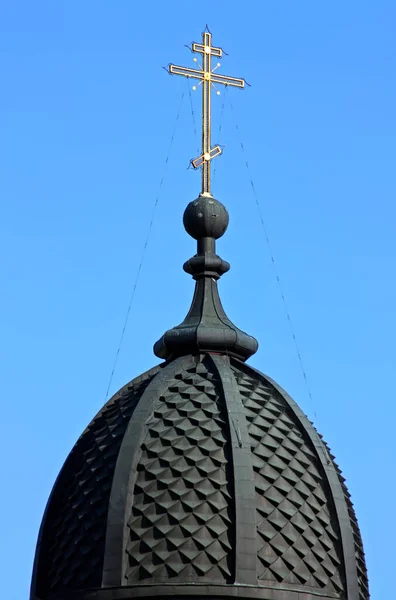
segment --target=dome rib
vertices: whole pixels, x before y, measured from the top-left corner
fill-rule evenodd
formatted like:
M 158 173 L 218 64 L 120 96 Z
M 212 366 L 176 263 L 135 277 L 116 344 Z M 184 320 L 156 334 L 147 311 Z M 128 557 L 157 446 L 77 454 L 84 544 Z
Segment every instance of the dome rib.
M 232 463 L 228 422 L 221 382 L 209 356 L 201 355 L 195 357 L 189 356 L 177 361 L 165 384 L 157 387 L 141 439 L 131 506 L 125 508 L 128 517 L 125 551 L 128 559 L 122 585 L 157 584 L 230 584 L 234 579 L 234 539 L 235 535 L 234 516 L 234 498 L 232 486 Z
M 320 462 L 328 483 L 337 516 L 337 520 L 339 524 L 344 566 L 347 598 L 357 598 L 362 597 L 360 593 L 355 550 L 355 538 L 345 494 L 339 474 L 325 444 L 312 424 L 294 400 L 289 396 L 285 390 L 269 377 L 266 376 L 267 381 L 277 390 L 286 401 L 308 436 L 316 450 L 318 458 Z M 253 369 L 258 377 L 262 378 L 263 375 Z
M 250 446 L 250 441 L 243 404 L 235 378 L 230 366 L 229 359 L 221 355 L 211 354 L 211 358 L 219 375 L 222 384 L 229 425 L 232 453 L 234 490 L 235 498 L 235 583 L 257 585 L 256 561 L 257 547 L 257 534 L 255 512 L 256 497 L 255 496 L 254 477 Z
M 61 590 L 101 586 L 106 527 L 107 507 L 118 450 L 130 417 L 138 402 L 141 394 L 148 383 L 161 367 L 156 366 L 123 387 L 102 407 L 81 435 L 66 459 L 52 489 L 44 514 L 39 534 L 34 564 L 31 589 L 38 597 L 54 594 Z M 90 559 L 90 570 L 84 569 L 87 555 Z
M 138 409 L 134 411 L 127 428 L 121 445 L 115 469 L 109 504 L 106 537 L 102 586 L 107 587 L 121 586 L 125 584 L 124 580 L 126 569 L 127 555 L 125 551 L 126 542 L 125 538 L 127 527 L 126 521 L 131 510 L 141 444 L 145 435 L 147 422 L 154 409 L 155 401 L 167 390 L 169 383 L 180 370 L 191 362 L 191 357 L 181 357 L 165 365 L 159 373 L 149 383 L 140 399 Z
M 268 376 L 249 366 L 248 370 L 241 362 L 238 369 L 245 372 L 253 372 L 259 380 L 271 385 L 287 403 L 294 416 L 298 421 L 316 451 L 317 457 L 321 464 L 322 470 L 327 482 L 338 523 L 343 559 L 346 592 L 347 598 L 363 600 L 368 598 L 368 589 L 365 568 L 358 575 L 356 558 L 361 548 L 360 534 L 356 534 L 353 527 L 354 523 L 357 523 L 346 487 L 343 483 L 340 471 L 335 464 L 327 446 L 323 441 L 313 425 L 296 403 L 283 388 Z M 360 562 L 364 563 L 364 558 Z

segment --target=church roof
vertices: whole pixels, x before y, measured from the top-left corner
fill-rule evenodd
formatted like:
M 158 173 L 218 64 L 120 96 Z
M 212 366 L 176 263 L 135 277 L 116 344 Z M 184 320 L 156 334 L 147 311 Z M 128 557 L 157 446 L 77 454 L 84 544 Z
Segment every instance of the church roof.
M 184 216 L 184 228 L 197 242 L 197 252 L 183 267 L 195 279 L 195 292 L 190 310 L 183 323 L 167 331 L 154 346 L 155 354 L 166 361 L 130 382 L 108 401 L 82 434 L 67 459 L 54 485 L 40 529 L 31 588 L 31 600 L 125 600 L 133 598 L 216 598 L 232 596 L 243 599 L 282 600 L 368 600 L 368 585 L 362 544 L 354 511 L 342 476 L 325 443 L 295 403 L 274 381 L 244 363 L 258 349 L 257 341 L 228 320 L 218 294 L 217 281 L 230 265 L 216 254 L 216 241 L 227 231 L 228 210 L 210 194 L 210 158 L 202 152 L 202 194 L 187 206 Z M 203 45 L 197 45 L 197 52 L 217 51 L 204 31 Z
M 148 372 L 128 384 L 105 405 L 78 440 L 59 475 L 43 521 L 36 565 L 33 598 L 86 598 L 95 599 L 179 595 L 190 596 L 203 594 L 208 588 L 221 596 L 235 594 L 244 598 L 296 598 L 313 599 L 342 598 L 366 600 L 368 596 L 364 556 L 357 523 L 344 481 L 325 444 L 295 403 L 276 383 L 235 358 L 206 353 L 179 357 Z

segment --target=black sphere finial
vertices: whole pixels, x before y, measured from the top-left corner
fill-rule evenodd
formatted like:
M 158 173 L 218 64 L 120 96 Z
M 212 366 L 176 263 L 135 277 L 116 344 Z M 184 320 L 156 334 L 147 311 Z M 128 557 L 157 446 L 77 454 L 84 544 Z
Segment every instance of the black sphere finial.
M 257 341 L 234 325 L 227 316 L 222 306 L 217 287 L 217 280 L 230 269 L 230 265 L 216 254 L 216 242 L 226 231 L 229 221 L 229 215 L 224 205 L 210 195 L 201 194 L 197 199 L 189 203 L 184 213 L 183 220 L 184 226 L 188 234 L 197 241 L 197 253 L 182 266 L 196 280 L 196 286 L 194 296 L 189 313 L 181 324 L 167 331 L 154 346 L 154 352 L 158 357 L 169 360 L 178 356 L 203 352 L 213 352 L 235 357 L 244 361 L 257 351 L 258 345 Z
M 197 199 L 189 203 L 184 213 L 183 222 L 185 228 L 188 234 L 196 240 L 203 238 L 208 238 L 219 239 L 225 232 L 228 226 L 229 220 L 228 212 L 224 205 L 214 198 L 200 195 Z

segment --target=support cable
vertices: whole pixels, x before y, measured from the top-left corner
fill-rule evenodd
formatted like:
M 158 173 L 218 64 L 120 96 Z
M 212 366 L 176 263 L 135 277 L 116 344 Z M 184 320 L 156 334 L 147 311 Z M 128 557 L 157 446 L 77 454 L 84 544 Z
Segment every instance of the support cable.
M 219 126 L 217 134 L 217 139 L 216 143 L 220 145 L 221 136 L 224 119 L 224 113 L 225 105 L 228 95 L 228 87 L 226 86 L 225 85 L 225 89 L 222 102 L 219 121 Z M 214 182 L 217 169 L 217 161 L 215 161 L 213 172 L 213 182 Z
M 286 316 L 298 359 L 302 374 L 307 394 L 310 401 L 316 422 L 318 421 L 315 409 L 315 405 L 308 380 L 302 357 L 289 310 L 286 300 L 279 272 L 272 249 L 267 228 L 266 227 L 261 207 L 249 164 L 246 154 L 238 122 L 234 116 L 235 122 L 235 126 L 237 133 L 247 172 L 260 221 L 269 253 L 272 265 L 286 315 Z M 229 102 L 231 111 L 234 115 L 234 109 L 230 97 Z
M 194 110 L 192 97 L 190 84 L 189 79 L 186 79 L 188 89 L 189 93 L 190 106 L 191 110 L 192 119 L 194 135 L 195 140 L 197 149 L 197 155 L 199 155 L 200 151 L 199 147 L 199 143 L 196 124 L 195 114 Z
M 159 185 L 158 191 L 154 203 L 150 221 L 140 260 L 135 279 L 122 330 L 114 361 L 109 380 L 105 396 L 105 402 L 107 401 L 109 392 L 112 382 L 119 356 L 131 310 L 142 268 L 152 228 L 164 181 L 167 171 L 170 153 L 172 148 L 177 127 L 185 95 L 183 91 L 179 104 L 175 122 L 168 147 L 162 175 Z

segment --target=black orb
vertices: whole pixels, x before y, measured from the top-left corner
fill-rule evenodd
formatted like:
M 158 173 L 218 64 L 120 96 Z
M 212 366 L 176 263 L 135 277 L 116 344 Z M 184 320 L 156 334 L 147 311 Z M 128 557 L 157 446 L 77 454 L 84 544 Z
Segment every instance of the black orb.
M 224 205 L 214 198 L 210 197 L 200 196 L 197 199 L 189 203 L 183 215 L 183 224 L 188 234 L 196 240 L 206 237 L 210 237 L 216 239 L 220 238 L 225 232 L 228 226 L 229 220 L 229 215 Z

